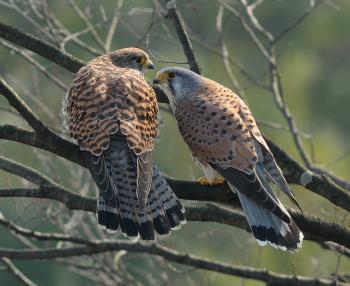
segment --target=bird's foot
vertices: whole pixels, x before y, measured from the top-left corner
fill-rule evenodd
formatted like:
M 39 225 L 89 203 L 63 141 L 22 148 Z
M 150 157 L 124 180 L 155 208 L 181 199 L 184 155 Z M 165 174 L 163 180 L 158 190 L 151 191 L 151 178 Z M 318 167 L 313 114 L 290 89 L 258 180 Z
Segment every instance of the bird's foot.
M 197 181 L 199 184 L 207 186 L 208 185 L 220 185 L 224 183 L 225 181 L 226 180 L 220 177 L 215 177 L 211 180 L 210 180 L 206 177 L 200 177 Z

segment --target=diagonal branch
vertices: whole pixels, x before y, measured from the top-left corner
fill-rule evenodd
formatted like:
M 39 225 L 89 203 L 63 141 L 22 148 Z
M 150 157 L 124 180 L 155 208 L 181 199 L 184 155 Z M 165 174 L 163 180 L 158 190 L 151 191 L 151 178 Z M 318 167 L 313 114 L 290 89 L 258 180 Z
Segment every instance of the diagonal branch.
M 310 5 L 309 9 L 308 9 L 298 17 L 286 27 L 282 30 L 276 35 L 275 35 L 273 41 L 272 39 L 272 44 L 277 42 L 286 35 L 292 30 L 296 28 L 298 26 L 313 12 L 315 8 L 320 7 L 318 6 L 326 1 L 324 0 L 316 0 L 313 5 Z
M 0 22 L 0 37 L 6 40 L 36 53 L 37 54 L 42 56 L 72 72 L 77 72 L 84 64 L 81 60 L 67 53 L 61 51 L 55 47 L 43 41 L 32 35 L 23 32 L 17 29 Z
M 2 40 L 1 39 L 0 44 L 1 45 L 16 53 L 20 55 L 30 63 L 36 67 L 39 71 L 49 79 L 53 81 L 57 86 L 66 91 L 67 90 L 67 86 L 60 80 L 52 74 L 42 65 L 32 57 L 26 52 L 8 43 L 7 41 Z
M 124 0 L 118 0 L 114 13 L 107 35 L 104 47 L 106 52 L 110 52 L 112 43 L 113 37 L 117 28 L 120 11 L 123 5 Z
M 49 130 L 40 120 L 33 112 L 26 104 L 14 91 L 7 83 L 4 79 L 0 77 L 0 93 L 3 94 L 11 106 L 13 106 L 19 113 L 27 122 L 37 133 L 49 132 Z
M 85 14 L 75 2 L 74 0 L 68 0 L 68 2 L 69 4 L 78 16 L 85 24 L 89 30 L 90 30 L 93 37 L 93 38 L 100 47 L 100 48 L 104 50 L 105 47 L 103 42 L 101 38 L 97 32 L 94 26 Z
M 57 249 L 55 248 L 49 248 L 37 250 L 32 250 L 24 249 L 20 250 L 0 248 L 0 256 L 17 259 L 50 259 L 95 254 L 114 251 L 124 250 L 139 253 L 145 253 L 160 256 L 170 261 L 191 266 L 198 268 L 241 277 L 272 283 L 279 285 L 308 285 L 321 286 L 332 285 L 332 281 L 326 279 L 316 278 L 311 278 L 299 276 L 279 274 L 266 270 L 243 266 L 235 266 L 202 258 L 189 254 L 184 254 L 177 251 L 155 243 L 149 244 L 141 242 L 137 242 L 114 240 L 108 241 L 97 241 L 94 246 L 81 246 Z
M 13 264 L 11 260 L 5 257 L 0 258 L 0 259 L 2 262 L 6 267 L 14 276 L 22 285 L 29 286 L 35 286 L 38 284 L 36 284 L 32 281 Z
M 61 241 L 81 244 L 92 245 L 93 245 L 93 241 L 77 237 L 72 237 L 72 236 L 60 233 L 45 233 L 24 228 L 15 224 L 15 223 L 0 216 L 0 224 L 12 231 L 23 236 L 35 238 L 35 239 L 45 241 Z
M 172 20 L 176 30 L 179 40 L 181 43 L 184 52 L 188 60 L 189 65 L 191 70 L 199 74 L 201 74 L 201 70 L 197 59 L 194 53 L 193 48 L 185 28 L 184 20 L 183 20 L 181 15 L 177 10 L 175 1 L 170 1 L 166 0 L 166 4 L 168 12 L 167 18 L 168 17 Z

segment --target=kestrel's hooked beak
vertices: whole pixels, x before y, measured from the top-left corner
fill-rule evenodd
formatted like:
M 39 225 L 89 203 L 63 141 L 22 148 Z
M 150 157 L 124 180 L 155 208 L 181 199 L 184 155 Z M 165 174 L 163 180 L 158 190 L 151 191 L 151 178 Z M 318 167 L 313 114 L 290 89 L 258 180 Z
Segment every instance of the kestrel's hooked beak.
M 159 85 L 163 84 L 166 80 L 167 76 L 166 78 L 166 73 L 162 73 L 158 72 L 156 75 L 155 80 L 154 78 L 153 83 L 154 87 L 155 85 Z

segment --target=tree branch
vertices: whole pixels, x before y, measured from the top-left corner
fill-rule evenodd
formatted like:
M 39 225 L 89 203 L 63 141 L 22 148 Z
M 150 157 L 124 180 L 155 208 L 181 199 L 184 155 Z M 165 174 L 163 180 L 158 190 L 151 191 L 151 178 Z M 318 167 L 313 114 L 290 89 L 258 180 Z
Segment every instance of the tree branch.
M 0 37 L 15 44 L 25 48 L 32 51 L 41 56 L 59 65 L 72 72 L 77 72 L 84 64 L 81 60 L 67 53 L 61 51 L 55 47 L 43 41 L 32 35 L 23 32 L 17 29 L 0 22 Z
M 13 264 L 11 260 L 5 257 L 2 257 L 0 260 L 5 264 L 7 268 L 21 284 L 25 285 L 26 286 L 35 286 L 38 284 L 36 284 L 27 277 Z M 0 256 L 1 257 L 1 254 Z
M 201 70 L 197 59 L 194 53 L 193 48 L 185 28 L 184 19 L 183 21 L 182 17 L 177 10 L 175 1 L 170 1 L 166 0 L 167 11 L 168 11 L 167 17 L 168 17 L 172 20 L 176 30 L 179 40 L 181 43 L 184 52 L 187 58 L 191 70 L 196 73 L 201 74 Z
M 41 133 L 47 131 L 48 131 L 48 129 L 33 112 L 26 104 L 13 90 L 6 82 L 3 78 L 0 77 L 0 93 L 2 93 L 5 97 L 11 106 L 13 106 L 19 113 L 37 133 Z
M 184 254 L 158 244 L 149 244 L 142 242 L 137 242 L 113 240 L 109 241 L 97 241 L 94 246 L 80 246 L 60 249 L 50 248 L 36 250 L 20 249 L 22 250 L 0 248 L 0 256 L 16 259 L 52 259 L 66 257 L 86 255 L 96 254 L 106 252 L 124 250 L 131 252 L 144 253 L 160 256 L 174 262 L 187 265 L 201 269 L 252 279 L 271 283 L 272 281 L 276 285 L 308 285 L 321 286 L 332 285 L 332 281 L 324 279 L 299 276 L 278 274 L 264 269 L 256 269 L 251 267 L 239 266 L 232 266 L 228 264 L 209 260 L 189 254 Z
M 7 228 L 8 229 L 13 231 L 17 234 L 19 234 L 23 236 L 34 238 L 38 240 L 47 241 L 61 241 L 75 243 L 88 245 L 92 245 L 94 244 L 92 240 L 89 240 L 77 237 L 73 237 L 69 235 L 58 233 L 45 233 L 28 229 L 22 227 L 15 224 L 15 223 L 0 216 L 0 224 Z
M 14 188 L 12 189 L 0 188 L 0 197 L 26 197 L 55 200 L 64 203 L 66 207 L 72 210 L 79 210 L 95 212 L 96 208 L 96 199 L 82 196 L 74 193 L 61 187 L 49 186 L 42 186 L 39 188 Z M 289 210 L 293 218 L 304 233 L 306 239 L 317 241 L 333 241 L 350 249 L 350 230 L 336 223 L 329 222 L 310 215 L 304 214 L 291 210 Z M 189 221 L 215 222 L 229 225 L 241 228 L 250 231 L 245 218 L 242 212 L 213 203 L 203 202 L 192 203 L 190 204 L 185 202 L 186 216 Z M 180 198 L 194 200 L 193 196 L 202 199 L 206 199 L 206 192 L 211 192 L 210 197 L 214 197 L 217 201 L 223 199 L 223 197 L 216 197 L 217 191 L 201 190 L 193 192 L 185 197 L 180 193 L 176 192 L 179 188 L 174 187 L 174 191 Z M 239 206 L 238 198 L 224 202 L 235 206 Z M 174 186 L 176 181 L 171 184 Z

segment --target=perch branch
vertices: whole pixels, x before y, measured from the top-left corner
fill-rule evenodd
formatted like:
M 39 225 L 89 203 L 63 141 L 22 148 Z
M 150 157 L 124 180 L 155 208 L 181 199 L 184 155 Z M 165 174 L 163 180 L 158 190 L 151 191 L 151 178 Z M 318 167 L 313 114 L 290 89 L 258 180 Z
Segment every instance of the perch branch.
M 280 274 L 263 269 L 256 269 L 251 267 L 241 266 L 234 266 L 224 263 L 213 261 L 195 256 L 190 254 L 184 254 L 177 251 L 155 243 L 150 244 L 142 242 L 138 242 L 111 240 L 113 241 L 98 241 L 92 246 L 81 246 L 62 248 L 50 248 L 35 250 L 22 249 L 20 250 L 0 248 L 0 256 L 9 258 L 26 260 L 27 259 L 38 259 L 42 260 L 85 255 L 89 255 L 107 252 L 123 250 L 139 253 L 146 253 L 162 257 L 170 261 L 191 266 L 197 268 L 221 273 L 236 276 L 262 281 L 269 283 L 274 283 L 278 285 L 315 286 L 330 286 L 334 282 L 326 279 Z

